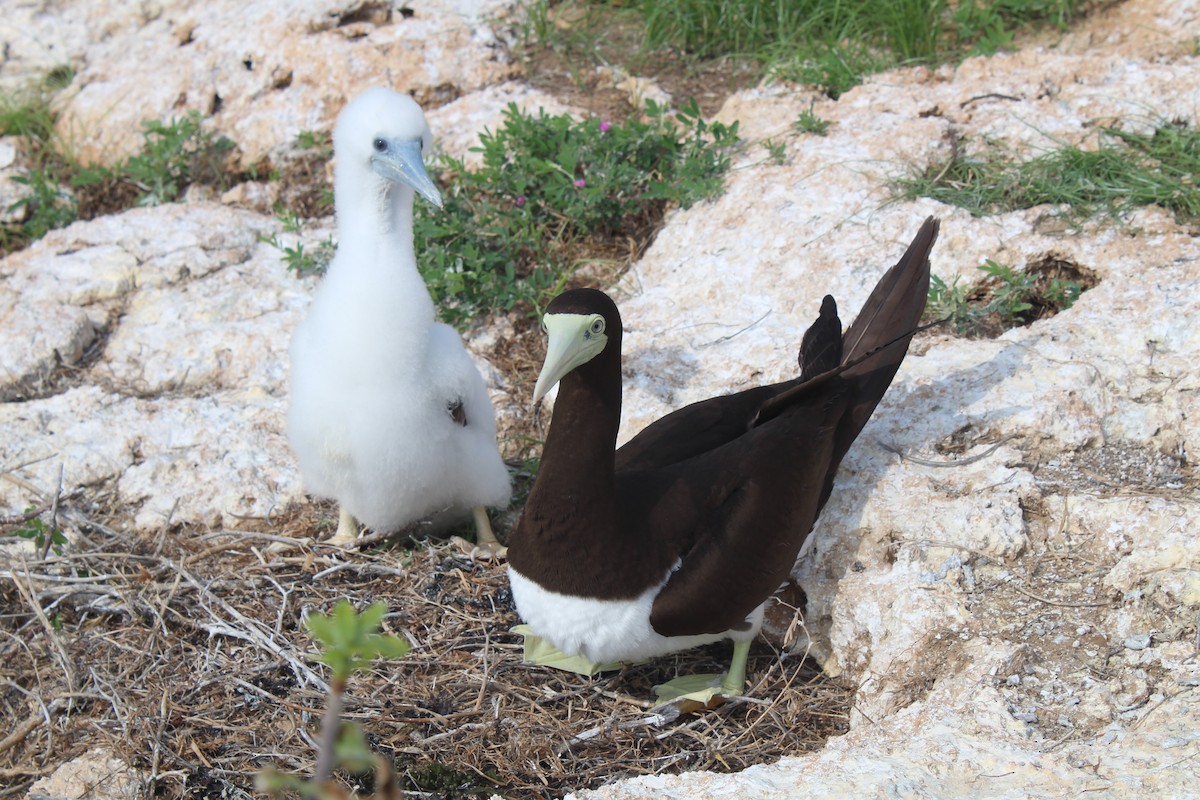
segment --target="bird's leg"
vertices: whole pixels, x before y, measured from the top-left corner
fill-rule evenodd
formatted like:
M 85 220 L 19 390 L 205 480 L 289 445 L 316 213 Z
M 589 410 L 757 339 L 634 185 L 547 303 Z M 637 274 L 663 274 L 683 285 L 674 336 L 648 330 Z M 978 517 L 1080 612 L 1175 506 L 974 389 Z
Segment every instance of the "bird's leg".
M 702 674 L 682 676 L 655 687 L 657 698 L 662 703 L 672 703 L 683 709 L 694 709 L 700 707 L 712 707 L 722 702 L 724 698 L 741 695 L 745 689 L 746 666 L 750 645 L 748 641 L 734 641 L 733 653 L 729 670 L 722 675 Z
M 489 560 L 497 558 L 501 559 L 506 556 L 507 550 L 498 540 L 493 531 L 486 508 L 482 506 L 473 507 L 473 515 L 476 531 L 476 544 L 471 554 L 473 558 L 482 557 Z
M 339 510 L 339 522 L 338 527 L 335 533 L 326 543 L 339 546 L 346 546 L 353 543 L 358 535 L 358 526 L 357 522 L 351 513 L 342 505 Z
M 746 667 L 750 644 L 750 640 L 734 641 L 733 652 L 730 667 L 723 680 L 721 687 L 722 693 L 728 696 L 735 696 L 743 694 L 745 690 Z

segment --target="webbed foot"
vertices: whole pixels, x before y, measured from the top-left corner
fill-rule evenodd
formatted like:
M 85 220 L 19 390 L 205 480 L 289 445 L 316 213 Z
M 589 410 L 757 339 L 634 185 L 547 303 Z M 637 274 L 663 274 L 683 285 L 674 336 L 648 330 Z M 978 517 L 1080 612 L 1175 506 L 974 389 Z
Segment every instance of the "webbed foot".
M 344 507 L 339 508 L 339 524 L 333 536 L 324 543 L 342 547 L 350 546 L 358 538 L 359 530 L 357 522 L 349 511 Z
M 524 642 L 524 658 L 526 662 L 549 667 L 590 677 L 605 671 L 617 671 L 627 665 L 621 662 L 595 663 L 581 655 L 567 655 L 545 639 L 536 635 L 530 626 L 522 624 L 512 627 L 512 632 L 522 635 Z

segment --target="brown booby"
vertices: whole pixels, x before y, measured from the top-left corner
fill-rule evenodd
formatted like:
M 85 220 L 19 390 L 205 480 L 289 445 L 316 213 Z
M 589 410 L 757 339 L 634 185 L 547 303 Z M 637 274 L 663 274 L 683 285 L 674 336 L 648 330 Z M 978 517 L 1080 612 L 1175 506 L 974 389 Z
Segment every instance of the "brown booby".
M 621 319 L 613 300 L 598 290 L 578 289 L 562 293 L 548 305 L 543 321 L 549 338 L 547 355 L 535 388 L 535 404 L 556 383 L 560 384 L 537 478 L 509 544 L 509 575 L 516 608 L 534 634 L 564 653 L 592 664 L 636 661 L 727 638 L 734 639 L 734 658 L 718 692 L 727 695 L 743 692 L 748 645 L 761 628 L 764 604 L 789 575 L 800 549 L 831 492 L 838 466 L 889 386 L 906 353 L 925 306 L 929 281 L 929 254 L 938 234 L 939 221 L 928 218 L 898 263 L 884 274 L 844 336 L 833 296 L 824 297 L 818 318 L 801 340 L 799 378 L 695 403 L 653 422 L 618 451 L 615 447 L 621 411 Z

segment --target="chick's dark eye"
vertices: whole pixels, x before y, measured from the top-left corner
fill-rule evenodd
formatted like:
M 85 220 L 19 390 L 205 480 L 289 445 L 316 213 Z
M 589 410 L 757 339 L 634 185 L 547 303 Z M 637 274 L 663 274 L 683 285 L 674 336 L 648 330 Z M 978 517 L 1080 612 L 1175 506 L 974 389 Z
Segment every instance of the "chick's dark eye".
M 385 140 L 381 137 L 374 139 L 373 144 L 374 149 L 378 152 L 384 152 L 387 148 L 387 144 Z

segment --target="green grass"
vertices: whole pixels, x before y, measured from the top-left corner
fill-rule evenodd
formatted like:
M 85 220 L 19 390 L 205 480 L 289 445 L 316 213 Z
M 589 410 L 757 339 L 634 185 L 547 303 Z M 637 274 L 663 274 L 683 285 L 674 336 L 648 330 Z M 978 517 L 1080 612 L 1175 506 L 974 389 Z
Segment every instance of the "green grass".
M 703 59 L 732 55 L 750 58 L 762 63 L 768 72 L 780 77 L 816 85 L 833 98 L 859 83 L 864 75 L 902 64 L 930 64 L 956 60 L 972 54 L 990 54 L 1010 44 L 1015 33 L 1037 24 L 1064 27 L 1081 13 L 1082 0 L 965 0 L 953 5 L 947 0 L 789 0 L 641 0 L 635 4 L 645 20 L 647 48 L 655 49 L 673 48 Z
M 927 197 L 966 209 L 978 217 L 1049 204 L 1062 206 L 1061 216 L 1074 224 L 1100 214 L 1118 218 L 1137 207 L 1156 204 L 1172 212 L 1177 221 L 1188 225 L 1200 219 L 1200 189 L 1195 180 L 1200 171 L 1200 131 L 1182 122 L 1162 122 L 1150 133 L 1135 133 L 1108 126 L 1100 130 L 1098 144 L 1093 150 L 1066 145 L 1025 160 L 1016 159 L 993 145 L 969 156 L 960 144 L 947 160 L 896 180 L 892 189 L 897 200 Z

